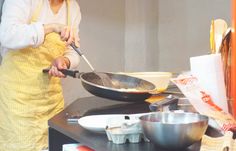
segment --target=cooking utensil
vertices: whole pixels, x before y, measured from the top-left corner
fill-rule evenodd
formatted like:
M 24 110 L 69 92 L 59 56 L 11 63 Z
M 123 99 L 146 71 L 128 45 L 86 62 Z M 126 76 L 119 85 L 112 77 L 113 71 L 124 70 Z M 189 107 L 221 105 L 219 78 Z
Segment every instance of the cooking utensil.
M 149 109 L 152 111 L 163 111 L 163 107 L 166 106 L 170 105 L 171 104 L 176 104 L 176 107 L 178 102 L 178 97 L 172 95 L 168 95 L 165 99 L 152 103 L 149 105 Z
M 83 73 L 78 72 L 80 71 L 74 71 L 66 69 L 59 70 L 65 75 L 71 76 L 75 78 L 80 78 L 83 86 L 86 90 L 94 95 L 106 98 L 122 101 L 128 102 L 130 101 L 132 102 L 143 101 L 152 95 L 150 92 L 155 90 L 155 85 L 150 82 L 137 78 L 122 74 L 109 73 L 103 72 L 95 72 L 95 70 L 88 60 L 83 54 L 79 47 L 76 47 L 75 43 L 72 43 L 71 46 L 86 62 L 89 66 L 93 72 Z M 44 69 L 43 72 L 47 72 L 50 70 L 48 69 Z
M 156 102 L 150 104 L 149 107 L 150 110 L 155 112 L 156 111 L 172 111 L 181 110 L 185 112 L 190 112 L 197 113 L 196 109 L 192 106 L 187 98 L 180 98 L 176 96 L 172 95 L 170 95 L 165 98 Z
M 189 113 L 185 112 L 185 113 L 163 112 L 157 112 L 147 115 L 141 116 L 140 119 L 141 125 L 145 136 L 152 142 L 156 145 L 163 148 L 170 149 L 180 150 L 184 148 L 186 148 L 192 144 L 200 140 L 206 131 L 208 124 L 208 117 L 206 116 L 194 113 Z
M 91 64 L 83 53 L 80 48 L 76 46 L 74 42 L 69 45 L 82 57 L 89 66 L 90 67 L 92 71 L 96 71 L 95 70 Z
M 189 101 L 187 98 L 179 98 L 178 100 L 178 104 L 176 105 L 176 109 L 175 110 L 181 110 L 185 112 L 187 112 L 198 113 L 191 103 Z M 175 108 L 172 109 L 173 111 L 174 109 Z M 171 108 L 169 109 L 171 110 Z
M 81 81 L 84 88 L 91 93 L 97 96 L 108 98 L 121 101 L 129 102 L 129 101 L 133 102 L 144 101 L 144 100 L 152 95 L 151 92 L 155 90 L 155 85 L 147 81 L 141 79 L 128 76 L 120 74 L 111 73 L 95 72 L 97 73 L 91 72 L 89 73 L 85 73 L 80 76 Z M 105 81 L 109 80 L 111 85 L 103 85 L 105 84 L 104 79 L 101 79 L 102 76 L 103 78 L 105 74 L 107 76 L 105 80 Z
M 148 98 L 152 95 L 152 91 L 155 91 L 155 85 L 147 81 L 137 78 L 121 74 L 111 73 L 100 72 L 96 72 L 80 73 L 81 72 L 74 70 L 76 71 L 65 69 L 61 69 L 63 70 L 59 70 L 65 75 L 67 75 L 76 78 L 80 78 L 83 86 L 86 90 L 92 94 L 100 97 L 107 98 L 119 101 L 130 102 L 136 102 L 143 101 Z M 49 69 L 44 69 L 43 72 L 45 73 L 49 71 Z

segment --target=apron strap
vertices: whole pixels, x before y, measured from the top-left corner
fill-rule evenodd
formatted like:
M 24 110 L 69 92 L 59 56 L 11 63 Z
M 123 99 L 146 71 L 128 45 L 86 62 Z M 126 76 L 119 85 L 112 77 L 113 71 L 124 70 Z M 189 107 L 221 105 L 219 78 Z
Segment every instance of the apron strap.
M 70 26 L 71 26 L 71 20 L 70 7 L 70 0 L 66 0 L 67 8 L 67 25 Z
M 38 6 L 35 11 L 34 11 L 30 21 L 32 24 L 32 22 L 36 22 L 38 18 L 39 14 L 41 11 L 43 3 L 43 0 L 41 0 L 38 5 Z

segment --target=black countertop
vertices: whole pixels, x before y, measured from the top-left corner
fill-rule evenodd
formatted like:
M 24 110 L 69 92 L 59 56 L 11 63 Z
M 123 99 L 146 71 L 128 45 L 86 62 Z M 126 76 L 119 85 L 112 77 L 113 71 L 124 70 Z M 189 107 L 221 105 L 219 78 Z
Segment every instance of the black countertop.
M 86 98 L 82 98 L 76 101 L 71 104 L 61 112 L 49 120 L 49 126 L 55 130 L 72 139 L 85 145 L 89 146 L 97 151 L 158 151 L 165 151 L 162 149 L 158 148 L 151 143 L 142 142 L 138 143 L 128 143 L 120 145 L 114 144 L 108 141 L 106 134 L 101 134 L 89 131 L 83 128 L 78 124 L 68 123 L 67 118 L 76 115 L 81 113 L 78 109 L 82 101 L 93 104 L 93 103 L 101 101 L 105 106 L 97 108 L 92 108 L 82 109 L 86 111 L 79 116 L 105 114 L 116 114 L 118 113 L 123 114 L 127 114 L 142 113 L 149 112 L 148 103 L 144 102 L 140 103 L 124 103 L 113 105 L 105 105 L 112 100 L 110 100 L 98 97 L 88 97 Z M 199 151 L 199 141 L 185 150 L 187 151 Z

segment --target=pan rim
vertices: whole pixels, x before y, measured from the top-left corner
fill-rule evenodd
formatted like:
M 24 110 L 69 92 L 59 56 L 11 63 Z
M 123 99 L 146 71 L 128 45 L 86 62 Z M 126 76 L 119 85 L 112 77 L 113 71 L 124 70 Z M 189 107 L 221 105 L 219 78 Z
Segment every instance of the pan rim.
M 115 74 L 124 76 L 133 78 L 138 79 L 139 79 L 148 83 L 151 85 L 152 85 L 153 89 L 145 90 L 140 90 L 136 89 L 138 90 L 129 89 L 131 90 L 127 89 L 120 89 L 112 88 L 96 84 L 93 83 L 86 80 L 83 80 L 85 79 L 81 77 L 85 74 L 91 73 L 93 72 L 85 72 L 87 73 L 82 73 L 80 76 L 80 78 L 84 83 L 94 86 L 98 88 L 109 90 L 115 91 L 118 92 L 127 93 L 140 94 L 144 94 L 148 93 L 153 94 L 151 93 L 156 92 L 156 86 L 152 83 L 146 80 L 134 77 L 120 73 L 110 72 L 95 72 L 98 73 L 102 73 Z

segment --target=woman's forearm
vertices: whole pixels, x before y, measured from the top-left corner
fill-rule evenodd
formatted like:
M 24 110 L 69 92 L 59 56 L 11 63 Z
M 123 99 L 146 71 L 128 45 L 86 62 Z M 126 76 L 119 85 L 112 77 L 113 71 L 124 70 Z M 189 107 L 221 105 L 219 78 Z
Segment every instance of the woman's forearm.
M 35 47 L 43 43 L 44 39 L 44 32 L 42 24 L 38 23 L 30 24 L 31 25 L 25 24 L 12 24 L 14 25 L 9 24 L 5 23 L 7 24 L 2 23 L 2 25 L 0 29 L 0 41 L 2 46 L 9 49 L 20 49 L 25 48 L 29 46 L 31 46 Z
M 29 46 L 33 46 L 35 47 L 43 43 L 44 39 L 44 30 L 42 24 L 43 23 L 37 22 L 30 24 L 29 25 L 29 20 L 28 15 L 29 17 L 31 13 L 30 11 L 31 1 L 21 0 L 5 0 L 3 7 L 2 13 L 2 17 L 0 29 L 0 41 L 2 46 L 8 49 L 19 49 L 24 48 Z

